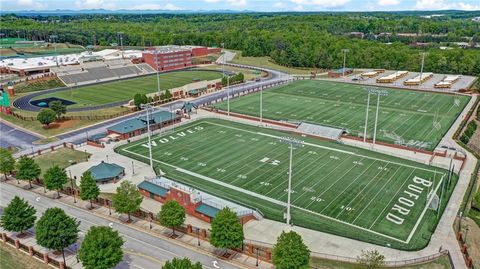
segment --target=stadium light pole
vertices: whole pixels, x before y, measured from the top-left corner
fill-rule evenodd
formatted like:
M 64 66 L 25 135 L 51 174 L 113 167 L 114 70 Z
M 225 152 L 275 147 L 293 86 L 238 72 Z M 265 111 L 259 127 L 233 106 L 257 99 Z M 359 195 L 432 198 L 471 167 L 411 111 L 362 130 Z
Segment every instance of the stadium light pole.
M 346 76 L 345 75 L 346 59 L 346 55 L 348 51 L 349 53 L 349 50 L 347 49 L 342 49 L 343 55 L 344 53 L 343 62 L 342 77 Z
M 374 131 L 373 141 L 373 145 L 375 145 L 376 139 L 377 128 L 378 120 L 379 106 L 380 100 L 380 96 L 385 96 L 389 93 L 388 92 L 384 90 L 372 89 L 369 91 L 377 95 L 377 104 L 375 120 Z
M 368 89 L 367 105 L 366 112 L 365 125 L 364 130 L 364 134 L 363 138 L 364 137 L 363 141 L 366 142 L 367 133 L 368 117 L 369 109 L 370 97 L 371 91 L 369 90 Z
M 280 137 L 280 142 L 290 145 L 289 146 L 290 151 L 289 158 L 288 186 L 287 193 L 287 206 L 286 221 L 287 225 L 290 225 L 291 219 L 290 209 L 291 205 L 291 195 L 292 189 L 291 191 L 292 175 L 292 169 L 293 151 L 294 147 L 302 147 L 304 142 L 295 138 L 289 137 L 282 137 L 281 139 Z
M 160 100 L 161 91 L 160 87 L 159 70 L 159 61 L 158 56 L 159 52 L 156 48 L 154 54 L 155 52 L 156 66 L 156 72 L 157 82 L 157 86 L 158 96 Z
M 124 59 L 123 46 L 123 34 L 125 33 L 121 32 L 117 32 L 118 35 L 120 40 L 120 47 L 122 55 L 122 59 Z
M 420 76 L 420 80 L 419 84 L 421 85 L 422 84 L 423 76 L 424 63 L 425 59 L 426 52 L 422 52 L 421 54 L 422 56 L 421 65 Z
M 50 35 L 50 40 L 51 38 L 54 42 L 54 46 L 55 58 L 56 64 L 58 67 L 58 60 L 57 51 L 55 39 L 59 36 L 56 35 Z
M 150 166 L 153 170 L 152 150 L 151 138 L 150 125 L 149 109 L 153 107 L 149 104 L 142 104 L 141 107 L 142 108 L 146 109 L 147 123 L 148 140 L 149 150 L 149 156 Z

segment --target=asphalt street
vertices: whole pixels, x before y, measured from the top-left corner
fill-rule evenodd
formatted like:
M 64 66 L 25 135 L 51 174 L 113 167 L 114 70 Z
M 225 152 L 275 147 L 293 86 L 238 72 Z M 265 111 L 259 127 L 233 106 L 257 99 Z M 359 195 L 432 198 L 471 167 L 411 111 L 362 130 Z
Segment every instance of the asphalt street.
M 125 241 L 124 247 L 126 255 L 123 262 L 116 267 L 119 268 L 160 268 L 162 263 L 175 257 L 187 257 L 192 260 L 200 262 L 204 268 L 211 269 L 220 269 L 241 268 L 222 261 L 210 256 L 182 246 L 165 239 L 153 236 L 149 234 L 141 232 L 126 225 L 114 222 L 112 228 L 117 230 L 121 234 Z M 93 214 L 87 210 L 71 206 L 60 201 L 44 197 L 32 192 L 24 190 L 8 184 L 1 183 L 0 206 L 5 207 L 15 195 L 22 197 L 36 209 L 39 216 L 47 209 L 51 207 L 57 207 L 62 209 L 69 215 L 81 221 L 80 227 L 82 236 L 92 226 L 97 226 L 101 225 L 106 226 L 111 225 L 112 221 Z M 218 268 L 213 266 L 215 260 Z
M 0 147 L 5 148 L 10 146 L 15 147 L 22 149 L 26 149 L 31 147 L 32 143 L 40 138 L 30 133 L 23 130 L 17 128 L 3 121 L 0 121 Z

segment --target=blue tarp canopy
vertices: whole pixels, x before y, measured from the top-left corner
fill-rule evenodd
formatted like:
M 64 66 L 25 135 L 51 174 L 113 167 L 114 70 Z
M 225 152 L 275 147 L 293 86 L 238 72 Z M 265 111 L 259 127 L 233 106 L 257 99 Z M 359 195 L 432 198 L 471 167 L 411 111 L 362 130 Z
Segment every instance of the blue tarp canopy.
M 158 185 L 148 181 L 142 181 L 138 186 L 139 189 L 142 189 L 154 194 L 159 195 L 157 196 L 165 197 L 168 190 Z
M 220 209 L 202 203 L 195 209 L 196 211 L 212 218 L 214 218 L 220 210 Z

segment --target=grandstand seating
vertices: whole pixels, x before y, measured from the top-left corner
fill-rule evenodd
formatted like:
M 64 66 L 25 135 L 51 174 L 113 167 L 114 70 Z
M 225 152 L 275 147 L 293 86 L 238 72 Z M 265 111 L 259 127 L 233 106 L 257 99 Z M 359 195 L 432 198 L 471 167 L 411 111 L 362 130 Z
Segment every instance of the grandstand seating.
M 328 139 L 335 140 L 339 140 L 341 136 L 345 131 L 344 129 L 335 128 L 331 127 L 313 124 L 302 122 L 297 128 L 298 131 L 302 133 L 321 137 Z
M 80 65 L 57 68 L 52 71 L 68 86 L 87 84 L 97 82 L 113 80 L 115 79 L 133 77 L 148 74 L 156 72 L 147 64 L 137 64 L 137 65 L 124 61 L 114 61 L 94 63 L 87 63 Z

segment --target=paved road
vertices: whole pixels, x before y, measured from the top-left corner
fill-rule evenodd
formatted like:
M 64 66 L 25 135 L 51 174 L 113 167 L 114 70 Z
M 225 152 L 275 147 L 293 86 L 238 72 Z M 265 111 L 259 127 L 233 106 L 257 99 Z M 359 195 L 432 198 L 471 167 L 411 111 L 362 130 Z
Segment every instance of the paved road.
M 31 148 L 32 142 L 37 140 L 41 138 L 29 132 L 20 129 L 6 122 L 0 120 L 0 147 L 5 148 L 10 146 L 25 150 Z
M 176 244 L 162 238 L 156 237 L 139 231 L 122 224 L 114 223 L 113 228 L 117 230 L 121 234 L 125 241 L 124 248 L 127 254 L 123 262 L 116 268 L 160 268 L 160 263 L 175 257 L 187 257 L 194 261 L 202 262 L 203 268 L 213 269 L 213 261 L 217 260 L 221 269 L 226 269 L 241 268 L 217 259 L 210 256 Z M 99 225 L 109 226 L 110 221 L 101 217 L 92 214 L 87 210 L 80 209 L 61 202 L 57 200 L 41 197 L 32 192 L 23 190 L 14 186 L 2 182 L 0 198 L 0 207 L 5 207 L 15 195 L 22 197 L 37 209 L 38 214 L 43 213 L 47 208 L 56 207 L 63 209 L 69 215 L 81 221 L 80 229 L 83 234 L 92 226 Z

